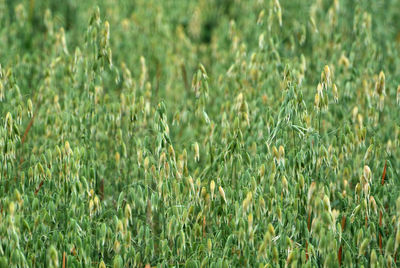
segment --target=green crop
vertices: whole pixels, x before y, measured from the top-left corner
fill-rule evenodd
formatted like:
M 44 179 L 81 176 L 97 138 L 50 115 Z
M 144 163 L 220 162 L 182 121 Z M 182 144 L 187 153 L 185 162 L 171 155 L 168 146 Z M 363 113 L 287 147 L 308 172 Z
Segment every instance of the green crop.
M 400 106 L 400 6 L 397 0 L 279 0 L 138 0 L 66 1 L 0 0 L 0 267 L 344 267 L 395 267 L 399 265 L 400 227 Z

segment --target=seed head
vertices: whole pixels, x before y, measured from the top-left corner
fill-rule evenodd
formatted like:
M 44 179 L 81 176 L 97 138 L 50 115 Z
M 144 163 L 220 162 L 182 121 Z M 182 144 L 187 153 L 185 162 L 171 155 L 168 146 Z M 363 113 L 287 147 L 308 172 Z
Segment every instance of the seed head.
M 10 135 L 12 130 L 13 122 L 12 116 L 10 112 L 9 111 L 6 115 L 5 120 L 5 127 L 8 131 L 9 135 Z
M 65 146 L 64 149 L 65 147 L 65 152 L 67 156 L 70 154 L 71 150 L 70 145 L 68 141 L 65 142 Z
M 273 246 L 272 251 L 272 258 L 273 262 L 277 264 L 279 260 L 279 254 L 278 250 L 276 246 Z
M 97 211 L 100 209 L 100 201 L 97 195 L 95 195 L 93 200 L 94 204 L 94 210 Z
M 115 159 L 117 166 L 119 164 L 120 160 L 120 156 L 119 152 L 116 152 L 115 155 Z
M 262 210 L 265 211 L 265 207 L 266 207 L 264 198 L 261 196 L 260 195 L 259 201 L 259 205 Z
M 213 179 L 210 183 L 211 200 L 212 199 L 213 201 L 215 187 L 215 183 Z
M 339 98 L 338 93 L 338 92 L 336 84 L 333 84 L 333 85 L 332 89 L 335 103 L 339 102 L 338 101 L 338 96 Z
M 281 144 L 279 147 L 279 158 L 281 159 L 285 157 L 285 153 L 284 148 Z
M 265 10 L 263 9 L 259 14 L 257 21 L 258 26 L 259 25 L 263 23 L 263 19 L 265 14 Z
M 279 153 L 276 147 L 274 145 L 273 148 L 272 148 L 274 156 L 277 161 L 279 161 L 280 157 L 279 158 Z
M 92 215 L 94 211 L 94 203 L 93 199 L 90 199 L 89 204 L 89 209 L 90 215 Z
M 115 240 L 113 250 L 114 248 L 114 252 L 117 254 L 120 252 L 121 246 L 120 242 L 117 240 Z
M 264 34 L 263 32 L 261 35 L 260 33 L 258 44 L 260 49 L 263 49 L 265 45 Z
M 141 164 L 143 160 L 143 153 L 141 149 L 138 149 L 137 152 L 137 156 L 138 166 L 141 167 Z
M 116 226 L 117 232 L 121 232 L 122 234 L 123 230 L 123 224 L 121 220 L 118 220 L 116 225 L 118 226 Z
M 281 7 L 279 1 L 280 0 L 275 0 L 274 3 L 274 8 L 276 12 L 278 19 L 280 27 L 282 27 L 282 14 Z
M 328 196 L 326 195 L 325 194 L 323 201 L 323 205 L 324 203 L 325 210 L 330 211 L 331 211 L 330 201 Z
M 317 92 L 315 95 L 314 104 L 314 108 L 317 110 L 321 109 L 320 108 L 320 96 Z
M 277 207 L 277 211 L 276 211 L 279 222 L 281 223 L 282 219 L 282 212 L 280 207 Z
M 372 177 L 371 172 L 371 171 L 368 165 L 366 165 L 364 166 L 364 170 L 363 174 L 366 179 L 370 182 L 371 180 L 371 175 Z
M 378 259 L 377 254 L 374 248 L 373 250 L 372 248 L 371 255 L 370 259 L 371 267 L 377 267 L 377 263 Z
M 272 235 L 270 236 L 275 236 L 275 231 L 273 226 L 270 222 L 268 225 L 268 232 Z
M 376 83 L 376 91 L 378 94 L 380 96 L 385 94 L 385 75 L 383 71 L 381 71 L 379 75 L 378 80 Z
M 343 54 L 342 54 L 339 60 L 339 65 L 342 65 L 346 68 L 348 68 L 350 64 L 350 62 L 348 58 Z
M 244 212 L 247 212 L 252 200 L 252 192 L 248 192 L 246 197 L 243 202 L 243 208 Z
M 263 178 L 265 174 L 265 166 L 263 163 L 260 167 L 259 172 L 260 177 Z
M 110 25 L 108 21 L 105 21 L 104 24 L 104 35 L 106 40 L 108 41 L 110 38 Z
M 19 189 L 15 189 L 14 191 L 14 195 L 15 199 L 19 204 L 20 205 L 22 205 L 23 201 L 23 200 L 19 191 L 17 190 Z
M 175 159 L 175 152 L 173 146 L 170 144 L 168 148 L 169 155 L 174 161 Z
M 201 192 L 201 197 L 204 198 L 206 197 L 207 193 L 206 187 L 202 187 Z
M 286 266 L 284 267 L 289 267 L 289 266 L 292 262 L 295 257 L 295 251 L 291 250 L 289 254 L 286 261 Z
M 143 163 L 145 171 L 147 171 L 149 167 L 150 160 L 148 156 L 144 159 L 144 165 Z
M 28 110 L 27 108 L 28 114 L 28 116 L 31 118 L 33 115 L 33 105 L 31 99 L 28 99 L 27 104 Z
M 373 148 L 373 144 L 371 144 L 368 148 L 366 152 L 364 157 L 364 161 L 370 160 L 369 159 L 370 155 L 371 156 Z
M 129 204 L 126 204 L 125 209 L 125 213 L 124 211 L 125 217 L 125 218 L 130 219 L 131 219 L 131 214 L 132 216 L 131 209 L 131 208 Z
M 253 214 L 251 213 L 249 213 L 248 217 L 248 221 L 249 231 L 253 230 L 252 229 L 253 221 Z
M 50 247 L 47 252 L 47 259 L 48 267 L 58 267 L 59 262 L 58 259 L 58 254 L 56 248 L 54 246 L 50 246 Z
M 194 147 L 195 155 L 194 159 L 197 163 L 199 160 L 199 156 L 200 158 L 199 153 L 199 145 L 197 142 L 194 144 Z
M 282 176 L 282 183 L 283 191 L 284 189 L 287 193 L 288 189 L 288 184 L 287 180 L 285 176 Z
M 327 86 L 329 86 L 331 83 L 331 71 L 328 65 L 325 65 L 324 68 L 324 80 L 326 81 L 324 81 Z
M 60 31 L 60 32 L 58 36 L 60 39 L 61 44 L 63 49 L 63 52 L 68 55 L 69 54 L 68 52 L 66 39 L 64 27 L 63 29 L 61 26 Z
M 366 251 L 368 246 L 369 246 L 369 242 L 370 242 L 369 238 L 365 238 L 361 244 L 359 251 L 359 256 L 360 256 L 364 255 Z
M 99 265 L 99 268 L 106 268 L 106 266 L 103 260 L 102 259 Z
M 189 181 L 189 183 L 193 192 L 194 194 L 195 192 L 195 191 L 193 179 L 190 175 L 188 179 Z M 215 185 L 214 186 L 215 188 Z
M 378 214 L 377 211 L 377 205 L 375 200 L 373 196 L 371 195 L 369 199 L 369 207 L 373 210 L 376 215 Z
M 224 190 L 220 185 L 219 188 L 219 192 L 225 203 L 227 203 L 225 194 Z
M 14 202 L 10 202 L 8 207 L 9 209 L 9 213 L 12 217 L 14 215 L 15 209 L 15 203 Z
M 319 98 L 323 98 L 323 89 L 324 89 L 322 84 L 320 82 L 317 87 L 317 94 L 321 97 Z

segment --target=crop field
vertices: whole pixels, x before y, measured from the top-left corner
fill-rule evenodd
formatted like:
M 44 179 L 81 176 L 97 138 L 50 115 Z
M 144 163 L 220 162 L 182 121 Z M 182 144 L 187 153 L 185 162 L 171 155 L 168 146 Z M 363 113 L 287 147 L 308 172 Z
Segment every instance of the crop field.
M 400 265 L 400 0 L 173 0 L 0 0 L 0 267 L 114 267 L 396 267 Z

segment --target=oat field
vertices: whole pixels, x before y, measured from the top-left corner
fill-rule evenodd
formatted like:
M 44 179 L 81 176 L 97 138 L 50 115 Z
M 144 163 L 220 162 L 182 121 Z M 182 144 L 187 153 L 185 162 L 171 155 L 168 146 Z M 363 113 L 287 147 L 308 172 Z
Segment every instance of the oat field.
M 0 0 L 0 267 L 115 267 L 400 267 L 400 34 L 400 2 L 395 0 L 150 0 Z

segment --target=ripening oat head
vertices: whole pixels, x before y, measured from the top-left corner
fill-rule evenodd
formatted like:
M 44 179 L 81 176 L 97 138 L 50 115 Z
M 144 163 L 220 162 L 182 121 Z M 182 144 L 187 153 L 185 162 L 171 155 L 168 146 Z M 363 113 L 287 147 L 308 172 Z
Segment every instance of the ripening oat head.
M 323 92 L 324 88 L 322 84 L 320 83 L 318 83 L 317 90 L 317 94 L 321 97 L 319 98 L 323 98 Z
M 220 186 L 219 187 L 219 192 L 221 196 L 225 203 L 227 203 L 224 189 Z
M 327 211 L 331 211 L 331 207 L 329 198 L 326 194 L 323 199 L 323 203 L 325 208 Z
M 66 141 L 65 144 L 64 149 L 65 147 L 65 152 L 68 156 L 71 152 L 71 148 L 70 145 L 68 141 Z
M 213 200 L 215 188 L 215 181 L 213 180 L 212 179 L 210 183 L 210 187 L 211 199 Z
M 198 162 L 200 158 L 200 153 L 199 144 L 196 142 L 194 145 L 194 150 L 195 154 L 194 159 L 197 163 Z
M 277 146 L 273 146 L 272 150 L 273 152 L 273 154 L 276 160 L 279 160 L 280 158 L 280 156 L 277 148 L 275 147 Z
M 385 75 L 383 71 L 382 70 L 379 74 L 378 78 L 376 82 L 376 88 L 375 88 L 378 95 L 380 96 L 385 94 L 385 79 L 386 81 Z
M 119 164 L 120 160 L 120 154 L 121 153 L 117 152 L 115 154 L 115 161 L 117 165 Z
M 314 108 L 317 110 L 321 109 L 320 108 L 320 94 L 316 93 L 314 99 Z
M 371 195 L 369 199 L 369 206 L 375 214 L 375 215 L 379 214 L 376 212 L 378 212 L 378 208 L 374 197 Z
M 106 268 L 106 265 L 102 259 L 101 262 L 99 264 L 99 268 Z
M 363 174 L 365 178 L 369 181 L 371 181 L 371 176 L 372 178 L 371 171 L 368 165 L 365 165 L 363 170 Z
M 348 58 L 345 54 L 342 54 L 339 60 L 339 65 L 343 65 L 346 69 L 347 68 L 350 66 L 350 62 Z
M 281 144 L 279 147 L 279 157 L 280 159 L 285 157 L 285 151 L 283 146 Z
M 331 71 L 328 65 L 325 65 L 324 68 L 324 81 L 328 87 L 329 85 L 330 87 L 331 81 Z
M 332 87 L 333 97 L 334 95 L 334 100 L 337 104 L 339 97 L 338 90 L 336 84 L 334 83 Z

